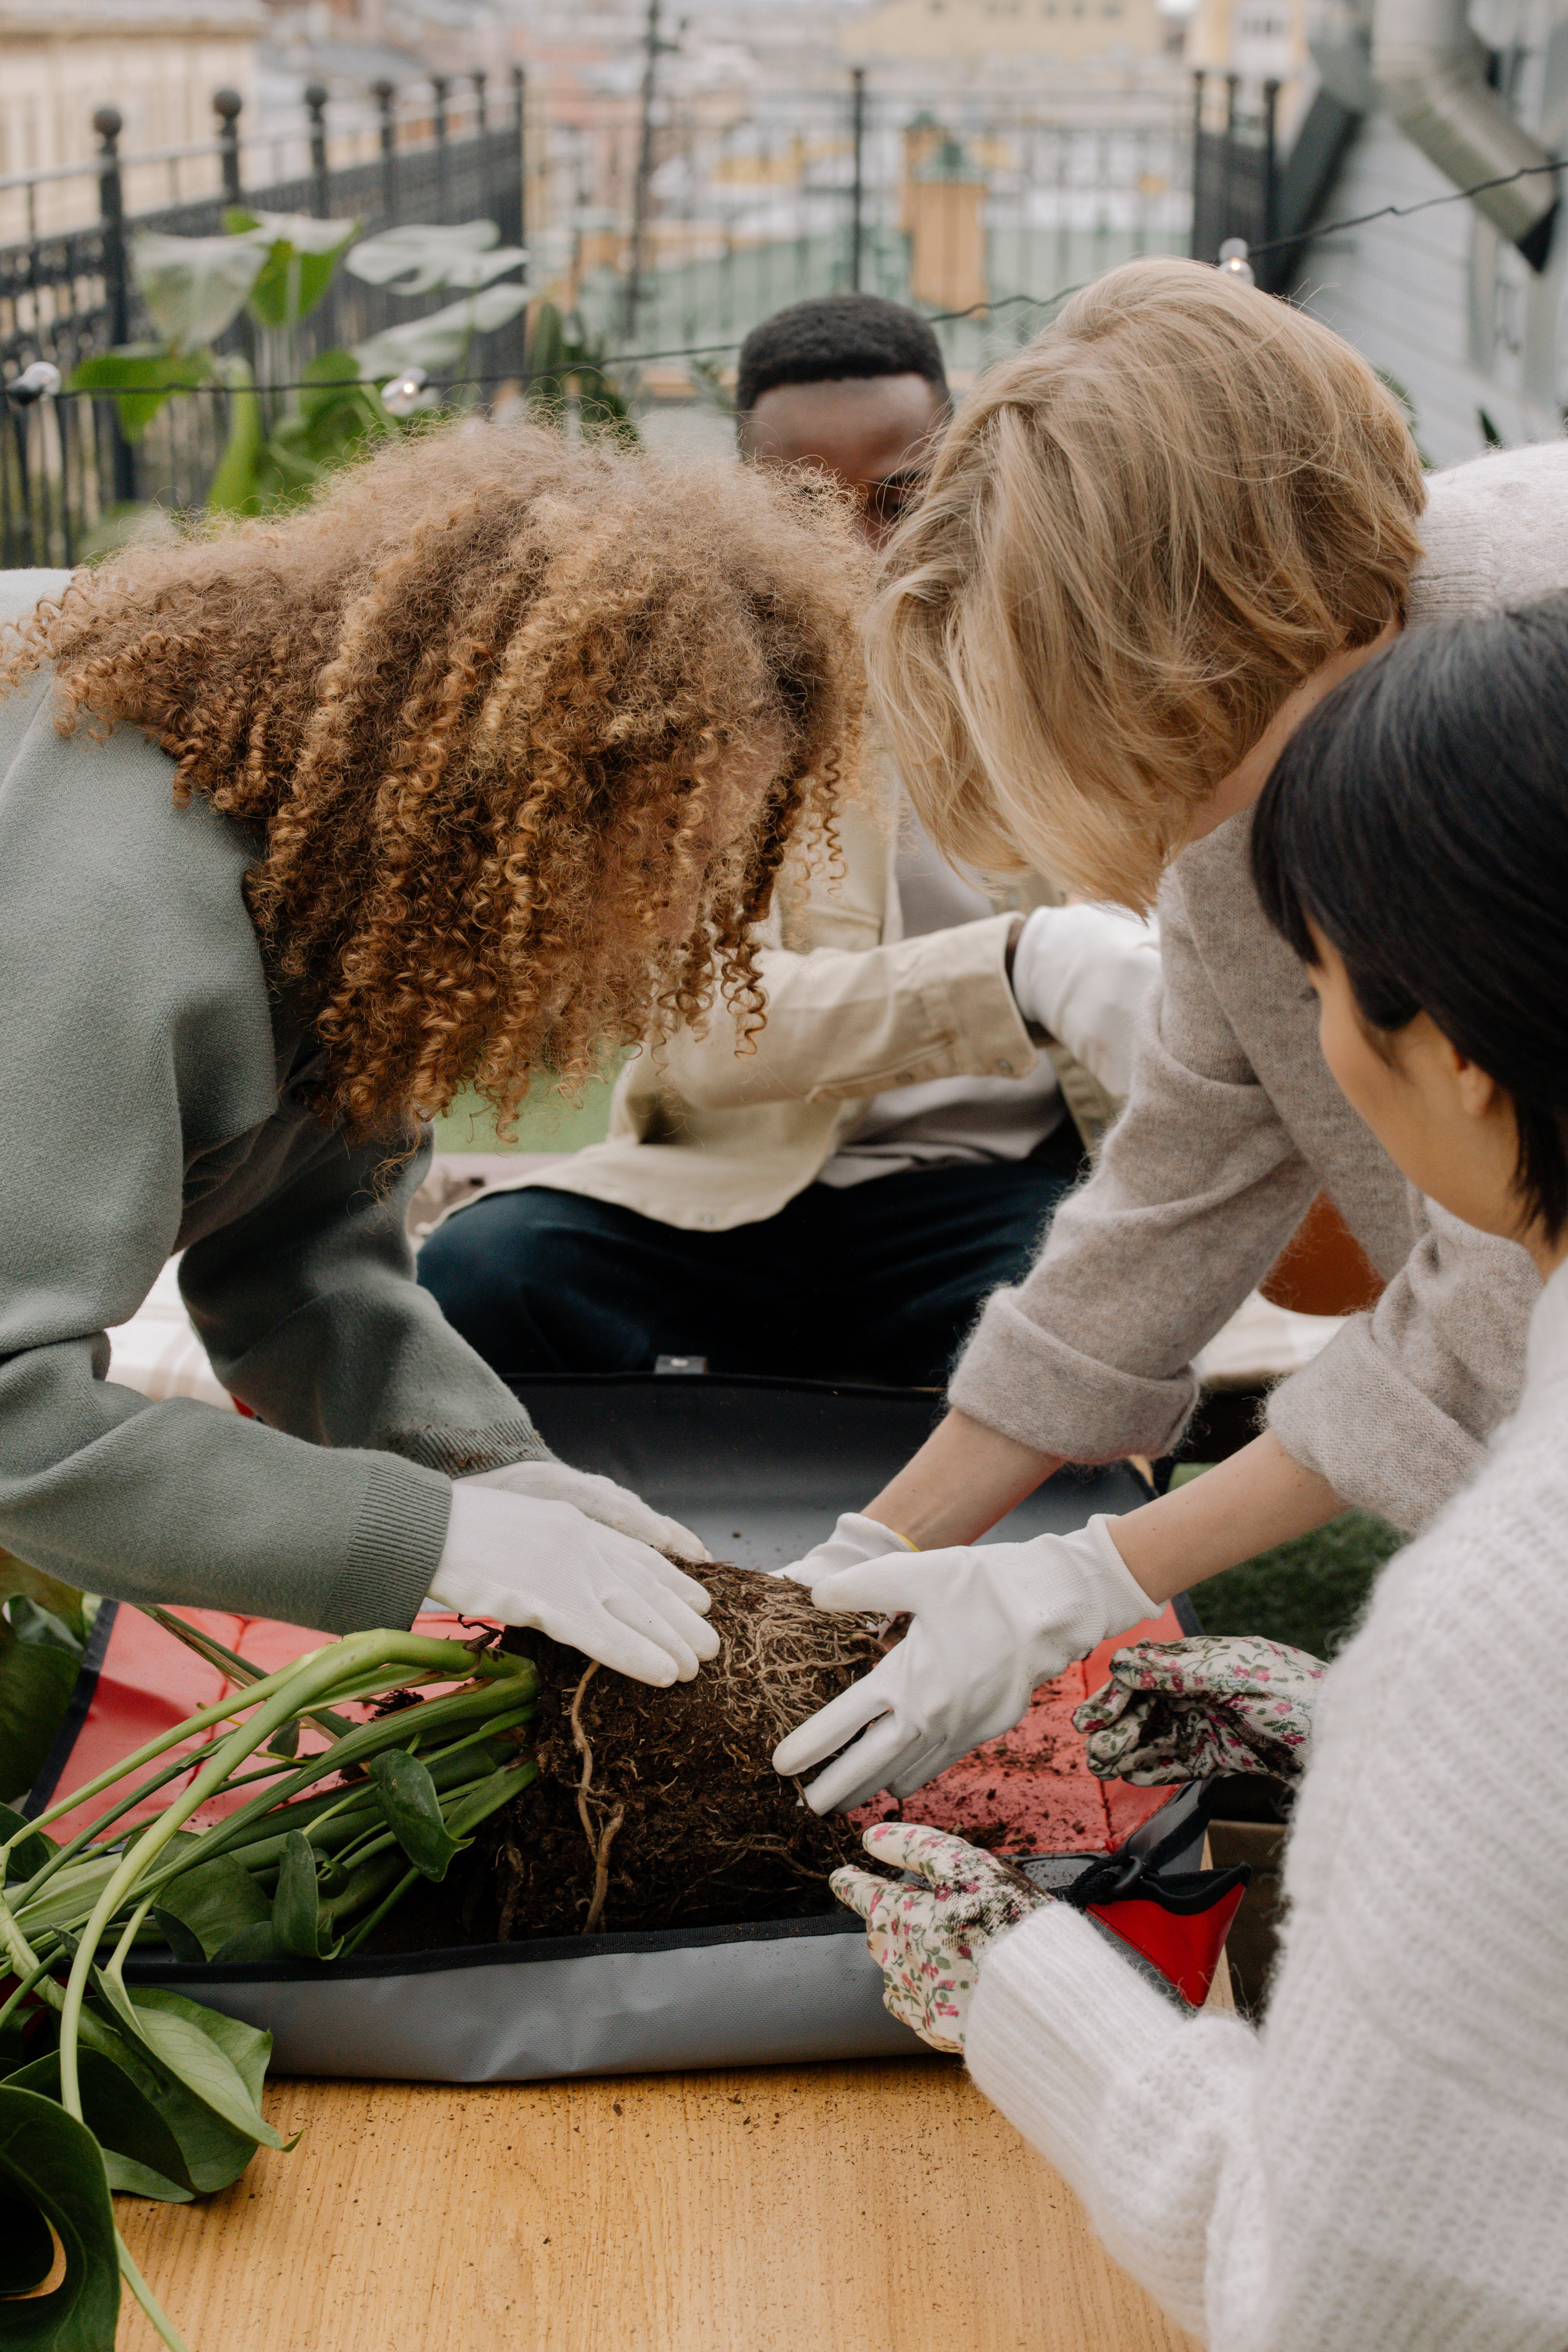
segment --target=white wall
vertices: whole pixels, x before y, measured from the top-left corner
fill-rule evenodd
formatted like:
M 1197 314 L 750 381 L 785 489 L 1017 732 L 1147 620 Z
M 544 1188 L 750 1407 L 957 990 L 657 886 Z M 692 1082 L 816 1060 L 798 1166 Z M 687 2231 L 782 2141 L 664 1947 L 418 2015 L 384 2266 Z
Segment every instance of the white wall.
M 1559 219 L 1549 268 L 1539 277 L 1465 201 L 1405 218 L 1384 220 L 1313 241 L 1293 292 L 1311 312 L 1342 333 L 1376 365 L 1398 380 L 1414 403 L 1418 439 L 1429 458 L 1439 467 L 1461 461 L 1485 447 L 1481 408 L 1509 444 L 1558 436 L 1568 391 L 1563 329 L 1568 282 L 1568 201 Z M 1452 185 L 1381 111 L 1363 121 L 1321 213 L 1326 220 L 1453 194 Z M 1563 152 L 1568 126 L 1568 24 L 1559 21 L 1514 61 L 1518 111 L 1553 152 Z

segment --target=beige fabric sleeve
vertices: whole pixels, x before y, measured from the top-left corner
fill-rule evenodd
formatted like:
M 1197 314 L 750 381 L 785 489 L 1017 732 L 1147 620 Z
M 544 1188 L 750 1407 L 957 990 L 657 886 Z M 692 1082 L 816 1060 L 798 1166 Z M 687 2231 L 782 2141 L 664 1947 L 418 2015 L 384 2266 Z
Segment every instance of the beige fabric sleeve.
M 1190 1362 L 1267 1271 L 1309 1205 L 1317 1183 L 1228 1025 L 1190 935 L 1177 880 L 1170 878 L 1160 900 L 1161 971 L 1138 1017 L 1130 1106 L 1108 1137 L 1094 1175 L 1058 1209 L 1045 1252 L 1023 1284 L 994 1294 L 950 1384 L 951 1402 L 976 1420 L 1036 1448 L 1085 1463 L 1168 1451 L 1192 1411 L 1198 1387 Z

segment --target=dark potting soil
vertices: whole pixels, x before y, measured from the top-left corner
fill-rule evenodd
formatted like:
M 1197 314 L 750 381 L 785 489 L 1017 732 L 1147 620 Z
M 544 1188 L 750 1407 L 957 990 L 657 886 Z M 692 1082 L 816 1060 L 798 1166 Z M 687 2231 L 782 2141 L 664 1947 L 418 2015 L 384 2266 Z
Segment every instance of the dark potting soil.
M 721 1654 L 690 1682 L 658 1689 L 629 1680 L 528 1629 L 509 1631 L 503 1645 L 530 1656 L 541 1674 L 540 1706 L 528 1743 L 541 1768 L 539 1780 L 481 1828 L 440 1884 L 421 1885 L 403 1899 L 365 1948 L 388 1953 L 561 1935 L 807 1916 L 830 1906 L 826 1875 L 841 1862 L 862 1857 L 858 1829 L 842 1815 L 820 1819 L 800 1800 L 800 1784 L 774 1773 L 770 1755 L 784 1733 L 867 1671 L 885 1648 L 868 1620 L 816 1612 L 802 1586 L 729 1566 L 704 1564 L 696 1571 L 709 1591 Z

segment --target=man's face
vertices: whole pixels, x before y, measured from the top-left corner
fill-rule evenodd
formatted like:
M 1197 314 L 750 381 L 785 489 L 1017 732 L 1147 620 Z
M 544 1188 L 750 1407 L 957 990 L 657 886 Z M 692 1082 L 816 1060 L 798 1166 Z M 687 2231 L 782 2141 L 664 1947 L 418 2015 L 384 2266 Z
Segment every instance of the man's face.
M 846 378 L 774 386 L 762 394 L 740 425 L 742 456 L 770 467 L 813 466 L 831 475 L 855 499 L 860 533 L 873 548 L 880 546 L 920 490 L 948 414 L 940 393 L 923 376 L 909 373 L 868 378 Z

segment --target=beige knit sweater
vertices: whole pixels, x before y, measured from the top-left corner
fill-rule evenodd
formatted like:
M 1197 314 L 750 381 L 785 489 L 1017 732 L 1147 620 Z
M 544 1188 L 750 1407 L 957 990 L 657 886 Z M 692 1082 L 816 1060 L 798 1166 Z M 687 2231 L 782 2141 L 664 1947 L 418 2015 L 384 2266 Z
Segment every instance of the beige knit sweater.
M 1387 1286 L 1374 1312 L 1353 1318 L 1315 1361 L 1275 1389 L 1268 1418 L 1281 1444 L 1344 1497 L 1413 1530 L 1475 1474 L 1486 1438 L 1516 1401 L 1538 1276 L 1523 1250 L 1466 1228 L 1413 1192 L 1333 1084 L 1319 1053 L 1315 999 L 1297 959 L 1268 928 L 1249 880 L 1247 816 L 1237 817 L 1177 859 L 1161 894 L 1162 975 L 1145 1004 L 1128 1104 L 1091 1178 L 1058 1213 L 1047 1248 L 1024 1284 L 993 1295 L 951 1383 L 951 1402 L 975 1419 L 1028 1444 L 1081 1462 L 1168 1449 L 1196 1401 L 1191 1360 L 1264 1276 L 1319 1189 L 1329 1192 Z M 1568 442 L 1492 455 L 1433 478 L 1411 624 L 1522 603 L 1568 585 Z

